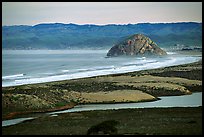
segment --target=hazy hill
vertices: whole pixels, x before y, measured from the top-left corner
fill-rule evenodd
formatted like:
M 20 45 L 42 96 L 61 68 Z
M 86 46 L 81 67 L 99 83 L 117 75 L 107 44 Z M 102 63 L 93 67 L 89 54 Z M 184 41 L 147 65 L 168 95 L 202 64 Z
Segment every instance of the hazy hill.
M 202 47 L 202 23 L 186 22 L 181 23 L 142 23 L 136 24 L 118 25 L 114 24 L 108 25 L 90 25 L 64 24 L 60 23 L 44 24 L 40 24 L 32 26 L 18 25 L 20 26 L 2 26 L 2 49 L 57 49 L 89 48 L 101 49 L 102 48 L 110 48 L 121 39 L 125 37 L 136 33 L 140 33 L 145 35 L 149 37 L 154 41 L 161 47 L 165 47 L 167 48 L 176 44 L 181 44 L 189 46 L 198 46 Z

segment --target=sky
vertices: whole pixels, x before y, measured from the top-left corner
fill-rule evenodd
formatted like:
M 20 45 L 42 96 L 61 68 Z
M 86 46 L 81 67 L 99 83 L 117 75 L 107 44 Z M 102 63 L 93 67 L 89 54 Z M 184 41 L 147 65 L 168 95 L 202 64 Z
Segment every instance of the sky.
M 150 23 L 154 23 L 185 22 L 202 22 L 202 2 L 2 2 L 2 26 L 19 25 L 34 25 L 42 23 L 62 23 L 69 24 L 67 23 L 84 24 L 94 24 L 98 25 L 115 24 L 125 24 Z

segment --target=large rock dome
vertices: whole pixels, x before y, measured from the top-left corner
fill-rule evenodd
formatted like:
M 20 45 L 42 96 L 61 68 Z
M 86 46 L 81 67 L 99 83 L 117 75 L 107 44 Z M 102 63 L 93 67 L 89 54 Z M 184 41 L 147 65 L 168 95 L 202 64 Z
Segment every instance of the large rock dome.
M 166 55 L 167 53 L 163 50 L 154 42 L 149 38 L 142 34 L 135 34 L 131 36 L 122 41 L 115 45 L 108 51 L 107 56 L 112 57 L 112 56 L 129 55 L 143 55 L 141 56 L 148 55 L 157 55 L 161 56 L 162 55 Z

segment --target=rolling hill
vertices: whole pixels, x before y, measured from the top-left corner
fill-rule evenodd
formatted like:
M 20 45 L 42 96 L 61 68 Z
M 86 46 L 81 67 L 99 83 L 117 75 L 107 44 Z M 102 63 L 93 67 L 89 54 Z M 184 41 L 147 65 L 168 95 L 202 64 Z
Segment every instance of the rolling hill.
M 190 22 L 181 22 L 179 23 L 143 23 L 135 24 L 119 25 L 115 24 L 103 25 L 89 25 L 91 24 L 79 25 L 70 23 L 70 24 L 55 23 L 45 24 L 39 24 L 32 26 L 24 25 L 6 26 L 2 26 L 2 49 L 75 49 L 80 48 L 103 49 L 107 49 L 111 47 L 116 43 L 125 37 L 136 33 L 140 33 L 145 35 L 149 37 L 154 41 L 161 47 L 166 48 L 173 46 L 176 44 L 181 44 L 189 46 L 195 46 L 202 47 L 202 23 Z

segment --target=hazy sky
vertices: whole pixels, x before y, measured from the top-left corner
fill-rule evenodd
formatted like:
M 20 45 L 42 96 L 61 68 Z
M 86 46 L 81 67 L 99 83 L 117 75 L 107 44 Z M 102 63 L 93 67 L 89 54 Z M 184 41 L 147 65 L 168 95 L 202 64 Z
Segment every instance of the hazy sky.
M 132 24 L 148 22 L 152 23 L 161 22 L 202 22 L 202 2 L 2 2 L 2 25 L 35 25 L 41 23 L 61 23 L 92 24 L 104 25 L 107 24 L 125 24 L 132 23 Z

